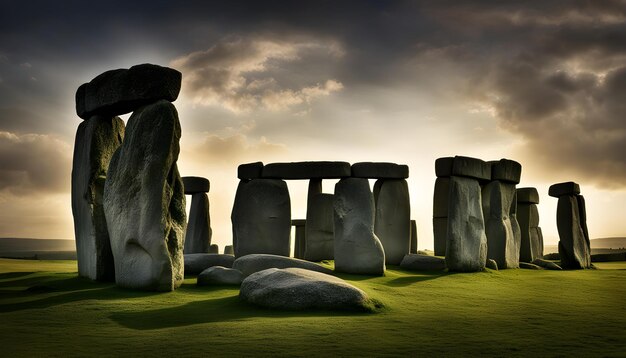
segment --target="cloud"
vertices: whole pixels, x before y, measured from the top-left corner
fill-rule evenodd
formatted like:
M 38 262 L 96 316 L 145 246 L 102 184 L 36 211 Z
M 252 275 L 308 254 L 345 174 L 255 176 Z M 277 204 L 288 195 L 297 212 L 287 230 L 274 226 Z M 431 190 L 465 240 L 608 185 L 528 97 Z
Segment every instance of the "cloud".
M 240 133 L 230 135 L 222 136 L 215 134 L 207 134 L 202 143 L 194 148 L 190 153 L 196 153 L 195 156 L 196 161 L 226 164 L 241 163 L 262 160 L 266 158 L 277 158 L 284 154 L 288 151 L 285 145 L 270 142 L 266 137 L 261 137 L 257 140 L 249 138 L 247 135 Z
M 448 7 L 442 6 L 430 9 L 445 36 L 422 43 L 418 61 L 423 60 L 434 66 L 433 72 L 438 73 L 437 61 L 455 66 L 463 72 L 464 83 L 457 91 L 465 97 L 473 107 L 492 114 L 502 128 L 520 136 L 524 142 L 517 150 L 518 158 L 538 172 L 547 180 L 566 175 L 572 180 L 585 181 L 607 188 L 626 188 L 626 91 L 626 21 L 626 7 L 623 2 L 591 3 L 577 3 L 578 6 L 561 7 L 544 2 L 533 2 L 524 4 L 508 3 L 496 7 L 469 1 Z
M 247 112 L 257 109 L 263 109 L 271 111 L 281 111 L 310 103 L 315 100 L 341 90 L 344 86 L 334 78 L 321 80 L 306 76 L 308 58 L 326 54 L 326 60 L 335 60 L 343 56 L 343 49 L 336 42 L 304 41 L 286 41 L 244 38 L 222 40 L 205 51 L 197 51 L 173 60 L 170 65 L 183 72 L 184 94 L 190 97 L 193 103 L 207 106 L 219 105 L 236 113 Z M 297 64 L 297 73 L 290 73 L 285 64 Z
M 5 191 L 21 195 L 35 195 L 41 193 L 59 193 L 69 191 L 71 162 L 71 148 L 67 143 L 48 135 L 28 134 L 20 135 L 8 132 L 0 132 L 0 192 Z

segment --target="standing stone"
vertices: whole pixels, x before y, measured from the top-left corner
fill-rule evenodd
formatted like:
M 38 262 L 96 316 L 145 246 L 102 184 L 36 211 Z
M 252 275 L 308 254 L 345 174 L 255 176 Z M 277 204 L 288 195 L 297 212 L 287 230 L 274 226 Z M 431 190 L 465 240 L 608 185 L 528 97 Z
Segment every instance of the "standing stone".
M 578 184 L 571 182 L 566 182 L 552 185 L 549 190 L 549 196 L 558 197 L 557 214 L 557 226 L 560 239 L 558 248 L 561 261 L 561 267 L 568 269 L 580 269 L 591 268 L 590 246 L 586 226 L 581 220 L 586 218 L 586 210 L 584 200 L 579 194 L 580 190 Z
M 536 259 L 543 257 L 543 239 L 539 223 L 539 215 L 537 205 L 539 202 L 539 194 L 535 188 L 519 188 L 517 191 L 517 217 L 520 227 L 521 232 L 520 251 L 520 262 L 532 262 Z
M 373 196 L 367 179 L 353 178 L 346 178 L 340 180 L 335 186 L 334 217 L 335 247 L 335 270 L 339 272 L 370 275 L 383 275 L 385 270 L 385 254 L 381 242 L 374 233 L 375 210 Z
M 184 267 L 183 256 L 184 237 L 186 221 L 184 192 L 183 185 L 176 163 L 178 158 L 181 129 L 176 109 L 170 102 L 162 100 L 158 102 L 136 109 L 129 120 L 124 141 L 112 157 L 104 190 L 104 207 L 115 265 L 116 282 L 119 286 L 140 289 L 163 291 L 171 291 L 182 284 Z
M 219 246 L 217 244 L 213 244 L 209 246 L 209 248 L 208 253 L 213 254 L 219 254 Z
M 248 181 L 240 181 L 236 194 L 231 217 L 233 228 L 233 244 L 236 258 L 250 254 L 272 254 L 286 256 L 290 256 L 290 242 L 291 212 L 289 192 L 285 181 L 274 179 L 257 179 Z
M 374 197 L 376 213 L 375 220 L 374 232 L 381 242 L 385 251 L 386 264 L 399 265 L 410 250 L 411 240 L 410 203 L 408 185 L 405 179 L 380 179 L 376 181 L 374 188 Z
M 108 117 L 96 115 L 81 123 L 77 131 L 74 151 L 72 171 L 72 209 L 73 213 L 79 275 L 94 280 L 113 281 L 115 277 L 114 263 L 102 201 L 105 181 L 110 159 L 123 140 L 124 132 L 124 122 L 118 117 Z
M 332 260 L 334 257 L 334 227 L 333 210 L 334 194 L 318 194 L 309 198 L 310 205 L 307 211 L 307 216 L 305 228 L 305 240 L 306 248 L 304 254 L 305 260 L 313 261 Z
M 448 220 L 446 252 L 445 257 L 449 271 L 459 271 L 463 272 L 480 271 L 485 268 L 487 256 L 487 240 L 485 232 L 484 220 L 481 202 L 482 202 L 480 185 L 476 179 L 452 176 L 450 182 L 450 204 Z
M 199 177 L 184 177 L 182 178 L 186 195 L 192 195 L 192 199 L 189 217 L 186 230 L 184 254 L 199 253 L 207 253 L 211 242 L 212 232 L 210 224 L 209 201 L 207 193 L 211 187 L 208 179 Z
M 234 255 L 234 250 L 232 245 L 226 245 L 224 248 L 224 255 Z
M 304 259 L 304 257 L 306 246 L 306 232 L 305 230 L 306 220 L 302 219 L 293 219 L 290 224 L 295 227 L 295 232 L 294 253 L 294 257 L 300 259 Z
M 445 256 L 446 248 L 449 199 L 450 177 L 436 177 L 433 199 L 433 227 L 434 249 L 436 256 Z
M 417 229 L 416 220 L 411 220 L 411 235 L 410 252 L 408 253 L 415 254 L 416 254 L 418 250 L 417 251 L 418 245 L 418 240 Z
M 504 159 L 497 161 L 489 162 L 492 168 L 492 181 L 484 186 L 482 192 L 482 201 L 488 249 L 488 258 L 495 260 L 500 269 L 513 268 L 519 268 L 519 263 L 521 236 L 520 228 L 517 218 L 516 184 L 521 180 L 521 165 L 515 161 Z

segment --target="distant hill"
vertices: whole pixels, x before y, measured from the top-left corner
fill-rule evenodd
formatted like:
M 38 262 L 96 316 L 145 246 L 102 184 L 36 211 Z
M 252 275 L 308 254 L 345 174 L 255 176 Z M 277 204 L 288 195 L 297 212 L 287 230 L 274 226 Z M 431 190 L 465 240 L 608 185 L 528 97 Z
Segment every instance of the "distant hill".
M 31 251 L 75 251 L 75 240 L 59 239 L 44 239 L 22 238 L 0 238 L 0 252 Z
M 599 238 L 590 240 L 591 248 L 608 248 L 615 249 L 626 248 L 626 237 L 610 237 L 608 238 Z

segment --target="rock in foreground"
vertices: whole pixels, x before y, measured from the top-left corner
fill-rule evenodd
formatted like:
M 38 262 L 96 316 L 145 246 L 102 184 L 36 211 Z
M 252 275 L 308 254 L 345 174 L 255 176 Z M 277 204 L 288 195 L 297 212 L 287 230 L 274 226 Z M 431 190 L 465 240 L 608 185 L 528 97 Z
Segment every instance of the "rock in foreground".
M 242 273 L 238 270 L 233 269 L 220 266 L 214 266 L 209 268 L 208 268 L 200 273 L 197 278 L 197 285 L 201 286 L 214 285 L 240 285 L 243 279 Z
M 297 268 L 278 269 L 272 268 L 252 274 L 242 282 L 239 297 L 250 303 L 268 308 L 288 310 L 322 309 L 327 310 L 339 310 L 372 311 L 375 305 L 363 291 L 336 277 L 321 273 Z
M 445 260 L 444 258 L 426 255 L 414 254 L 405 255 L 401 263 L 400 262 L 400 267 L 407 270 L 418 271 L 441 271 L 445 270 L 446 266 Z
M 242 272 L 245 277 L 257 272 L 271 268 L 277 268 L 281 269 L 290 268 L 297 268 L 324 273 L 332 274 L 332 270 L 311 262 L 299 259 L 269 254 L 251 254 L 239 258 L 234 261 L 232 268 L 236 269 Z

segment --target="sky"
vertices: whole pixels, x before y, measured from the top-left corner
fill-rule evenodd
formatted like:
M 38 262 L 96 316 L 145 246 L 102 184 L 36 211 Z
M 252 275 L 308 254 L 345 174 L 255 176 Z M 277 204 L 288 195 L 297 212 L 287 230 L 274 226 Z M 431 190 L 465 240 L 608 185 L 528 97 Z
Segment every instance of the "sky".
M 75 111 L 75 90 L 104 71 L 147 62 L 171 67 L 183 72 L 182 90 L 176 102 L 183 132 L 178 164 L 181 174 L 209 178 L 213 241 L 222 247 L 232 242 L 230 214 L 237 184 L 236 171 L 238 164 L 257 161 L 265 163 L 316 160 L 396 162 L 410 166 L 411 217 L 417 221 L 419 249 L 432 249 L 432 204 L 435 158 L 458 155 L 494 160 L 507 157 L 523 164 L 521 187 L 536 187 L 540 194 L 539 212 L 546 245 L 559 242 L 555 219 L 557 199 L 547 196 L 549 184 L 565 181 L 577 181 L 587 202 L 590 237 L 626 236 L 623 206 L 626 199 L 626 1 L 294 1 L 142 1 L 26 1 L 0 3 L 0 237 L 74 239 L 70 197 L 71 160 L 76 130 L 81 121 Z M 293 218 L 305 218 L 307 181 L 289 181 Z M 324 181 L 324 192 L 332 192 L 335 181 Z

